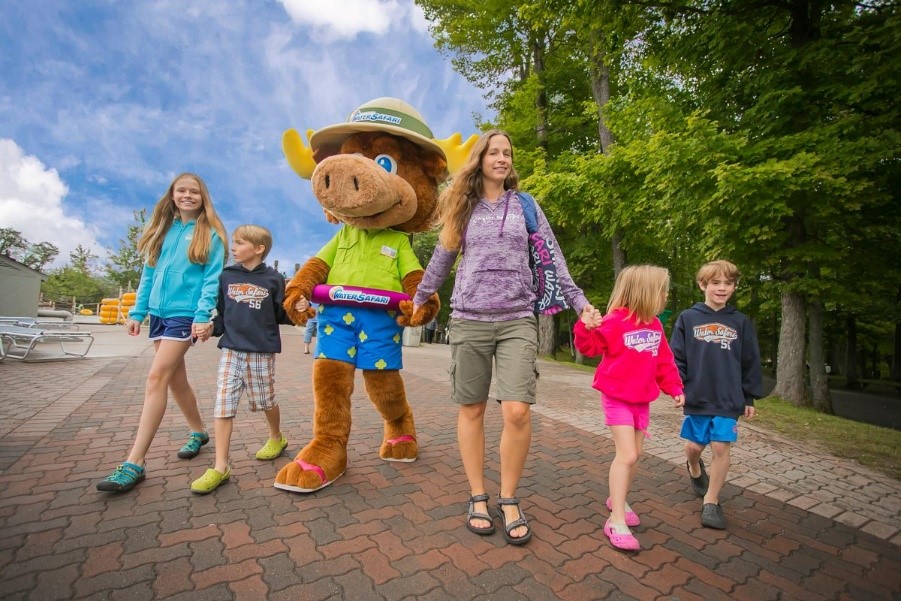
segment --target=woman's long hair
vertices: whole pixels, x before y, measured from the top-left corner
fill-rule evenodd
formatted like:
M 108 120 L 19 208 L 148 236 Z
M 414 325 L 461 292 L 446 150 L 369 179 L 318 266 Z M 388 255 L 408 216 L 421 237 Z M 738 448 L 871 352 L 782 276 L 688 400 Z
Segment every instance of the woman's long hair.
M 438 224 L 441 229 L 438 242 L 447 250 L 455 251 L 461 248 L 462 238 L 475 204 L 483 196 L 483 189 L 481 165 L 485 153 L 493 136 L 502 135 L 510 141 L 510 136 L 502 130 L 494 129 L 486 132 L 477 140 L 465 165 L 455 174 L 451 183 L 440 195 L 438 206 L 439 213 Z M 512 154 L 511 157 L 511 170 L 504 182 L 504 190 L 516 189 L 519 179 L 518 175 L 512 165 Z
M 180 174 L 173 179 L 166 192 L 155 206 L 149 221 L 136 245 L 138 250 L 149 266 L 156 266 L 164 239 L 178 213 L 174 200 L 173 193 L 176 182 L 186 176 L 195 180 L 200 188 L 202 201 L 201 210 L 196 219 L 195 229 L 188 252 L 188 258 L 194 264 L 204 264 L 208 260 L 211 243 L 211 234 L 214 229 L 224 246 L 228 248 L 228 238 L 223 224 L 214 209 L 208 189 L 203 180 L 198 175 L 186 172 Z M 227 251 L 224 256 L 229 257 Z
M 664 308 L 670 280 L 669 270 L 653 265 L 635 265 L 624 268 L 617 276 L 607 308 L 608 313 L 619 308 L 628 308 L 628 318 L 635 316 L 642 323 L 650 323 Z

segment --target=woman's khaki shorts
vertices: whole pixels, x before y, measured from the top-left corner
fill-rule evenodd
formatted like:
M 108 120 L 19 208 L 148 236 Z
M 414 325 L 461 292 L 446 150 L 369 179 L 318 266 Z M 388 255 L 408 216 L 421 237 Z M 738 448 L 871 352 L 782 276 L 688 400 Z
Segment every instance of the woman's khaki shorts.
M 449 326 L 449 337 L 452 354 L 450 371 L 452 392 L 452 400 L 460 404 L 474 404 L 487 401 L 492 377 L 492 360 L 496 365 L 496 397 L 498 401 L 520 401 L 533 404 L 536 396 L 538 330 L 536 317 L 528 317 L 510 321 L 496 322 L 484 322 L 472 320 L 452 319 Z

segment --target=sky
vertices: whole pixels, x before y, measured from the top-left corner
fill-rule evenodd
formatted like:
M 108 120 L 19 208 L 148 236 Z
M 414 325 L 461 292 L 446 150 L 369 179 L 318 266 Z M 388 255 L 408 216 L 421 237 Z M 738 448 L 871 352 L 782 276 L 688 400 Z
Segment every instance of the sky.
M 436 138 L 477 133 L 476 121 L 493 117 L 481 91 L 453 70 L 450 57 L 437 53 L 422 12 L 409 0 L 135 0 L 3 0 L 0 9 L 0 226 L 19 230 L 30 243 L 51 242 L 61 253 L 44 271 L 65 265 L 78 244 L 104 259 L 121 245 L 137 209 L 151 210 L 177 174 L 187 170 L 203 177 L 228 233 L 243 222 L 264 225 L 272 231 L 275 243 L 267 261 L 289 275 L 332 237 L 338 228 L 326 222 L 309 184 L 290 169 L 281 149 L 281 134 L 290 127 L 302 132 L 342 122 L 356 107 L 373 98 L 394 95 L 420 110 Z

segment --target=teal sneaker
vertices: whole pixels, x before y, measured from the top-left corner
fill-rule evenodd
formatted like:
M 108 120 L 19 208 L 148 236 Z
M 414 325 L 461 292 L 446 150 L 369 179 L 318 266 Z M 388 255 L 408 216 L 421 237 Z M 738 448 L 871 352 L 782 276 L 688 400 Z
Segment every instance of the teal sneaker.
M 192 432 L 187 443 L 178 451 L 177 456 L 182 459 L 192 459 L 198 455 L 202 446 L 207 444 L 210 441 L 208 433 L 204 432 Z
M 129 462 L 123 462 L 111 475 L 96 484 L 97 491 L 107 492 L 128 492 L 145 479 L 145 468 Z

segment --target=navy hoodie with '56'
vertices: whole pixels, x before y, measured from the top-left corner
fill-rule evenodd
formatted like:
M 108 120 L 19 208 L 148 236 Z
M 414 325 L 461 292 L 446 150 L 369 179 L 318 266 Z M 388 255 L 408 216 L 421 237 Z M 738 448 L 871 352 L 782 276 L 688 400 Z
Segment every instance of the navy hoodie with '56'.
M 683 414 L 720 416 L 737 418 L 744 415 L 745 405 L 754 405 L 754 400 L 762 396 L 762 376 L 758 343 L 753 325 L 747 316 L 728 305 L 716 312 L 703 302 L 699 302 L 679 315 L 673 330 L 670 343 L 684 386 L 686 400 Z

